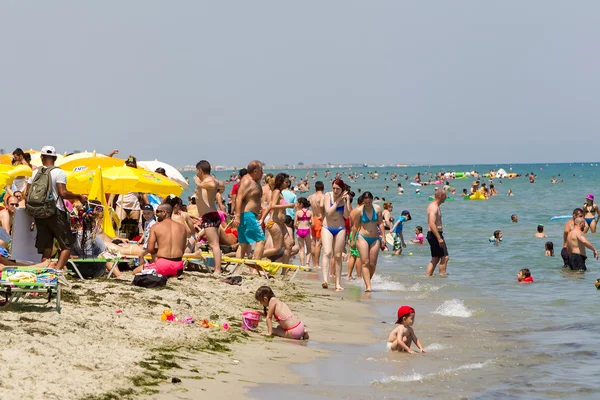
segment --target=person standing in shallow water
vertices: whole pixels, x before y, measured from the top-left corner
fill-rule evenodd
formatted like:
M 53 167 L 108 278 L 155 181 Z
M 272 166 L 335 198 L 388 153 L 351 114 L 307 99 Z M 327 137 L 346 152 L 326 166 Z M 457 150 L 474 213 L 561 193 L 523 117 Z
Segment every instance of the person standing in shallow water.
M 350 244 L 351 247 L 356 246 L 360 255 L 362 267 L 362 276 L 366 287 L 365 292 L 371 292 L 371 280 L 375 273 L 379 252 L 384 241 L 385 230 L 381 207 L 373 204 L 373 196 L 369 191 L 363 193 L 362 198 L 362 205 L 357 208 L 355 222 L 352 228 L 352 240 Z
M 447 273 L 446 269 L 449 258 L 447 247 L 443 234 L 442 213 L 440 207 L 446 200 L 446 192 L 442 190 L 438 190 L 435 194 L 435 198 L 430 204 L 427 209 L 427 214 L 428 228 L 427 239 L 430 246 L 431 256 L 432 258 L 427 267 L 426 276 L 432 276 L 439 262 L 439 274 L 444 277 Z

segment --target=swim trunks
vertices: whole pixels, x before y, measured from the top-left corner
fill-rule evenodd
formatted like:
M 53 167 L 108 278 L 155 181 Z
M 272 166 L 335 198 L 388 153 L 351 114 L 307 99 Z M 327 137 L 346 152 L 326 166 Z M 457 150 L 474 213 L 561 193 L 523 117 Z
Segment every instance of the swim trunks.
M 393 239 L 394 239 L 393 244 L 393 250 L 396 251 L 402 251 L 402 244 L 400 235 L 397 233 L 392 233 Z
M 565 267 L 569 267 L 569 256 L 567 248 L 562 248 L 561 252 L 561 256 L 563 260 L 564 266 Z
M 323 218 L 312 217 L 312 221 L 311 230 L 312 237 L 316 238 L 317 239 L 321 238 L 321 231 L 323 223 Z
M 585 263 L 587 257 L 580 254 L 573 254 L 569 255 L 569 266 L 571 270 L 578 271 L 586 271 L 587 269 Z
M 429 230 L 427 234 L 427 239 L 430 246 L 431 256 L 435 258 L 439 258 L 443 257 L 448 256 L 448 252 L 447 247 L 445 241 L 441 246 L 435 235 Z M 439 234 L 442 239 L 444 239 L 442 231 L 439 231 Z
M 157 273 L 166 277 L 178 276 L 182 274 L 184 268 L 184 264 L 181 258 L 170 259 L 166 258 L 158 258 L 155 263 L 146 263 L 143 270 L 154 269 Z
M 218 212 L 211 212 L 204 214 L 201 219 L 200 228 L 204 229 L 207 228 L 218 228 L 221 224 L 221 217 Z
M 250 212 L 244 212 L 240 217 L 240 223 L 238 227 L 238 240 L 240 244 L 248 244 L 263 241 L 265 240 L 265 236 L 261 226 L 258 221 L 257 216 L 253 212 L 249 211 Z

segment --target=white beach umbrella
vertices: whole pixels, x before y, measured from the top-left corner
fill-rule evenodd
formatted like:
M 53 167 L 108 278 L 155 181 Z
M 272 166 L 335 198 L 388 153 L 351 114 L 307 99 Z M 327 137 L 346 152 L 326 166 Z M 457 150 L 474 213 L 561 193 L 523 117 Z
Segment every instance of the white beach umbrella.
M 163 168 L 165 171 L 167 176 L 172 179 L 178 182 L 182 186 L 184 190 L 187 190 L 189 185 L 186 181 L 185 177 L 174 167 L 170 165 L 163 162 L 156 160 L 151 161 L 138 161 L 137 164 L 139 166 L 153 172 L 158 168 Z

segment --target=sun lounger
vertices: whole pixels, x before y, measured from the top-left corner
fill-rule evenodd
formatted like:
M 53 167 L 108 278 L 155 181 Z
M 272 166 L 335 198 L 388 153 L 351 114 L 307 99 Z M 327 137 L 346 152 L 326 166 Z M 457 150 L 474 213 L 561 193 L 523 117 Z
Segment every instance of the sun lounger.
M 81 279 L 85 279 L 80 269 L 77 264 L 89 264 L 91 268 L 92 264 L 101 263 L 105 264 L 108 262 L 113 262 L 113 265 L 108 273 L 107 277 L 110 278 L 114 270 L 120 261 L 122 261 L 127 258 L 124 256 L 116 256 L 113 258 L 85 258 L 69 259 L 66 264 L 71 267 L 73 272 Z M 91 278 L 97 277 L 99 276 L 91 276 Z M 103 273 L 99 275 L 100 277 Z M 105 267 L 104 268 L 102 271 L 104 271 Z
M 5 305 L 17 302 L 29 293 L 47 294 L 48 300 L 46 304 L 50 303 L 53 295 L 55 296 L 56 306 L 56 311 L 60 313 L 61 307 L 60 303 L 61 289 L 61 283 L 58 278 L 61 278 L 61 271 L 48 268 L 26 267 L 4 267 L 0 281 L 0 292 L 4 297 Z
M 281 269 L 287 269 L 295 272 L 290 277 L 290 281 L 292 281 L 300 270 L 305 271 L 310 271 L 311 267 L 302 267 L 294 265 L 275 262 L 268 260 L 263 260 L 245 259 L 223 256 L 222 258 L 222 262 L 236 265 L 234 269 L 230 273 L 230 275 L 235 274 L 240 267 L 245 266 L 254 268 L 257 266 L 265 273 L 264 275 L 267 280 L 269 275 L 275 276 Z M 212 253 L 201 253 L 205 258 L 212 257 Z

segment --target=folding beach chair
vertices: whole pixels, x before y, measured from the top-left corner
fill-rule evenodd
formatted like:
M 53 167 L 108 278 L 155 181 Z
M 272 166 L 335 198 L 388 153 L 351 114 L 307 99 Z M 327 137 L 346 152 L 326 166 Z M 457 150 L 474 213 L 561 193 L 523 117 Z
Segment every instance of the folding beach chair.
M 4 295 L 5 305 L 18 302 L 28 293 L 43 293 L 48 295 L 46 304 L 50 303 L 54 294 L 56 305 L 56 310 L 59 314 L 61 310 L 60 300 L 61 294 L 61 285 L 62 271 L 58 271 L 50 268 L 22 267 L 3 267 L 0 283 L 0 294 Z
M 109 278 L 118 264 L 124 258 L 115 256 L 115 258 L 84 258 L 70 259 L 66 262 L 80 279 L 89 279 L 101 277 L 106 269 L 105 264 L 108 262 L 113 262 L 113 265 L 108 273 L 107 277 Z M 88 267 L 83 273 L 81 264 L 85 265 Z M 102 264 L 101 267 L 96 264 Z

